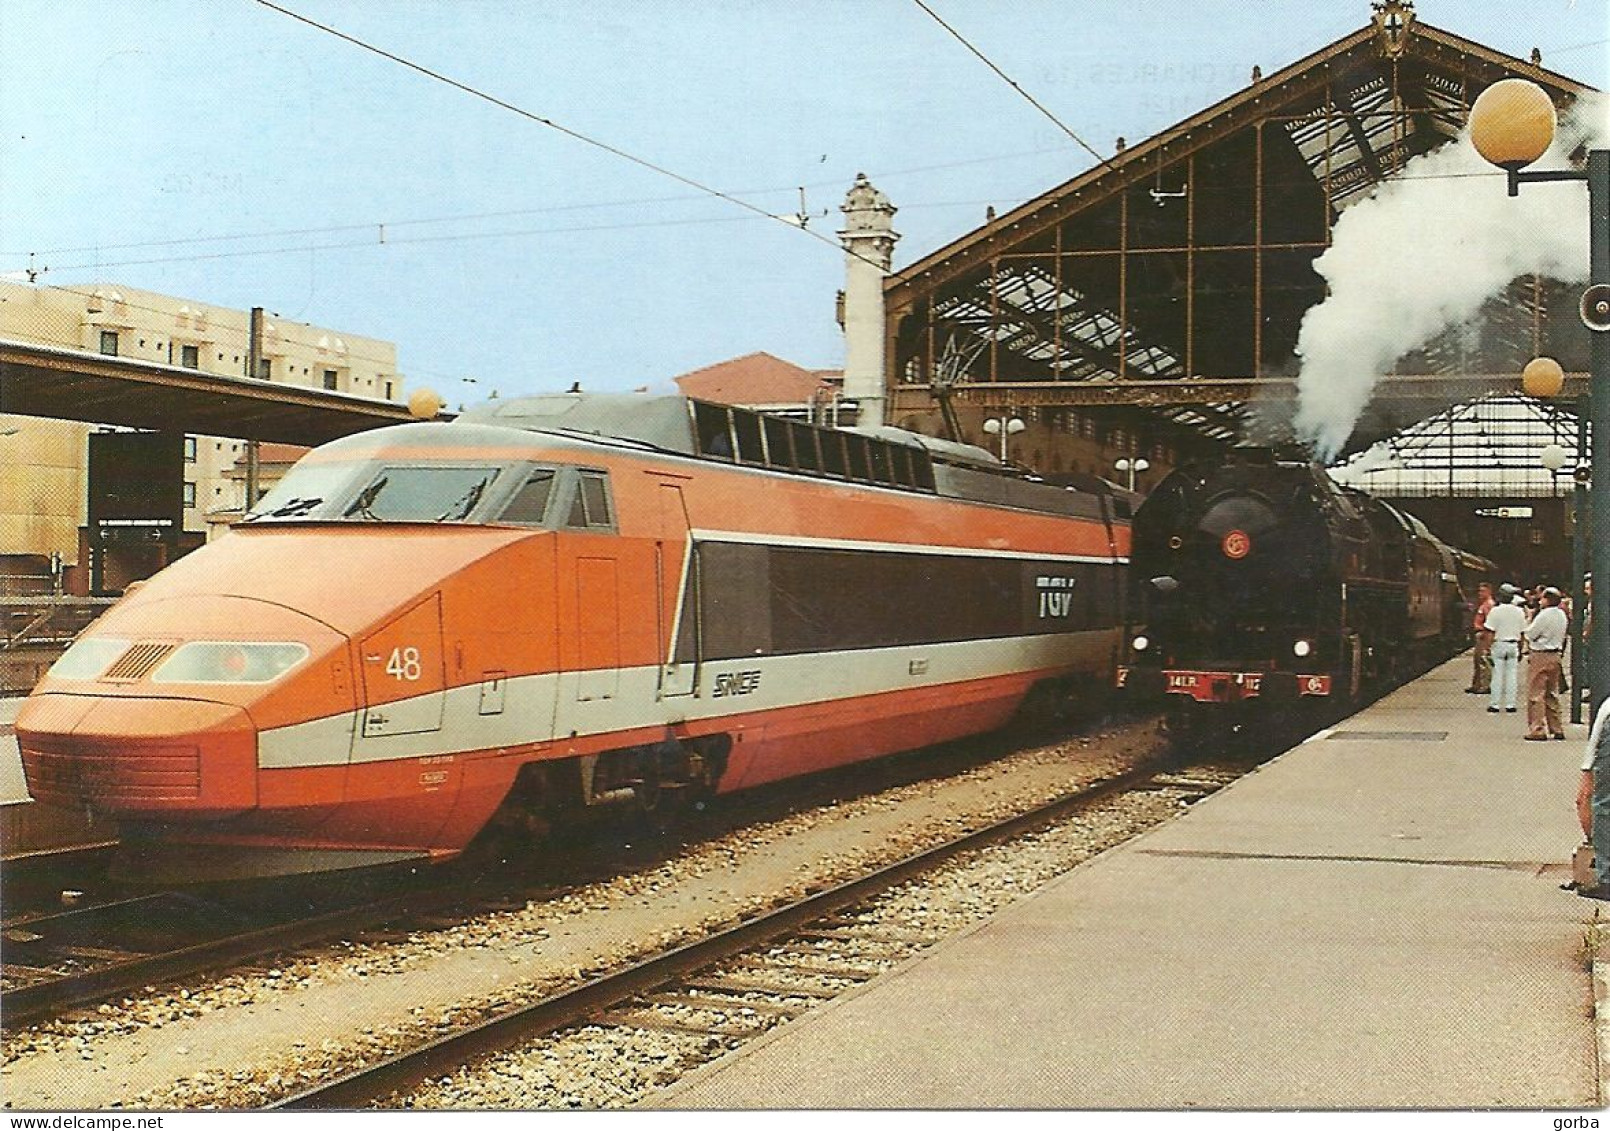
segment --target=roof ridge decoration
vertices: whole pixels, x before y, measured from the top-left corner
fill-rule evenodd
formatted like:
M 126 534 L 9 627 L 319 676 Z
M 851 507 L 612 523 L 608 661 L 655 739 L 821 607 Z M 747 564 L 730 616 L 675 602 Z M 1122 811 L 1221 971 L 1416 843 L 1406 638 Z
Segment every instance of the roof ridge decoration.
M 1409 39 L 1416 16 L 1412 0 L 1376 0 L 1371 4 L 1374 12 L 1373 21 L 1380 39 L 1382 52 L 1389 59 L 1399 59 L 1407 48 Z

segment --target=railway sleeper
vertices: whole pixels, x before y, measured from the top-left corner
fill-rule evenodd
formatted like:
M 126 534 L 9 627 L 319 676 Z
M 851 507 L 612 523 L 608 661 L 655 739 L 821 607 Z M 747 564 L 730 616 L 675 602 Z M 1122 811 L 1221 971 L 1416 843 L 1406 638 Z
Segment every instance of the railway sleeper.
M 867 971 L 825 962 L 814 962 L 802 957 L 796 958 L 791 955 L 746 956 L 736 960 L 731 964 L 741 970 L 774 973 L 778 972 L 812 974 L 819 977 L 836 979 L 855 984 L 867 982 L 878 975 Z M 817 957 L 825 957 L 814 951 Z
M 611 1011 L 599 1015 L 589 1020 L 588 1024 L 625 1029 L 674 1033 L 704 1037 L 716 1037 L 728 1039 L 747 1040 L 761 1031 L 757 1026 L 743 1026 L 705 1025 L 657 1015 L 647 1016 L 637 1011 Z
M 829 928 L 807 928 L 796 931 L 794 937 L 802 939 L 814 939 L 872 945 L 880 948 L 901 950 L 931 945 L 936 940 L 930 937 L 907 932 L 887 931 L 882 929 L 846 928 Z
M 695 995 L 668 991 L 649 994 L 646 999 L 656 1005 L 677 1008 L 682 1007 L 713 1011 L 723 1014 L 736 1013 L 741 1016 L 745 1013 L 793 1018 L 801 1015 L 811 1008 L 810 1004 L 788 1005 L 777 1002 L 760 1001 L 736 996 L 734 991 L 723 991 L 723 997 L 700 997 Z M 763 991 L 781 996 L 787 996 L 783 991 Z
M 758 993 L 809 998 L 821 1001 L 831 1000 L 843 992 L 843 988 L 790 985 L 786 986 L 752 979 L 725 977 L 699 977 L 686 980 L 683 985 L 691 989 L 737 994 Z M 776 972 L 775 967 L 764 967 L 769 971 Z

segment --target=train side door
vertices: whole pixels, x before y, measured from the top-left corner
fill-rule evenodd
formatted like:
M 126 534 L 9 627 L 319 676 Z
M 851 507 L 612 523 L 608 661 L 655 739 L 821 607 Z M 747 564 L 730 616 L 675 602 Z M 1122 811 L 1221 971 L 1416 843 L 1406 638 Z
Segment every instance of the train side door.
M 583 702 L 612 699 L 618 694 L 620 669 L 620 617 L 616 559 L 600 557 L 578 557 L 576 561 L 576 616 L 578 653 L 577 700 Z
M 359 741 L 434 732 L 441 728 L 445 703 L 441 595 L 435 593 L 366 637 L 360 645 L 364 706 Z
M 558 729 L 591 732 L 611 717 L 606 710 L 620 695 L 622 655 L 621 552 L 607 472 L 599 468 L 567 469 L 558 491 L 562 546 L 558 563 L 561 572 L 560 649 L 561 684 Z
M 696 559 L 681 485 L 661 482 L 659 486 L 659 536 L 656 541 L 656 567 L 658 652 L 661 662 L 659 677 L 660 698 L 664 699 L 691 695 L 695 686 L 697 670 L 696 628 L 697 586 Z

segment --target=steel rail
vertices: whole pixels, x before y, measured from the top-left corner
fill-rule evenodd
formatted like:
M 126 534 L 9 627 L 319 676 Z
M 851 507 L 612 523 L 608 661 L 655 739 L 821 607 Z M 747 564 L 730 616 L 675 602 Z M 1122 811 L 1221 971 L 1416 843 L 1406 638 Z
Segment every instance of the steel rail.
M 797 901 L 530 1004 L 514 1008 L 457 1033 L 446 1035 L 364 1068 L 357 1069 L 267 1105 L 267 1110 L 317 1110 L 358 1108 L 484 1057 L 566 1028 L 627 999 L 783 935 L 810 922 L 862 902 L 968 851 L 1011 838 L 1116 792 L 1134 788 L 1170 767 L 1176 759 L 1166 755 L 1151 758 L 1134 768 L 1016 816 L 972 832 Z
M 418 893 L 405 893 L 376 904 L 336 909 L 311 918 L 298 919 L 195 944 L 157 955 L 141 954 L 73 975 L 10 989 L 0 1000 L 0 1028 L 9 1033 L 18 1026 L 51 1017 L 69 1008 L 156 982 L 169 981 L 225 964 L 292 947 L 311 944 L 341 932 L 376 926 L 402 913 L 419 914 Z M 464 897 L 461 890 L 444 894 L 443 903 Z

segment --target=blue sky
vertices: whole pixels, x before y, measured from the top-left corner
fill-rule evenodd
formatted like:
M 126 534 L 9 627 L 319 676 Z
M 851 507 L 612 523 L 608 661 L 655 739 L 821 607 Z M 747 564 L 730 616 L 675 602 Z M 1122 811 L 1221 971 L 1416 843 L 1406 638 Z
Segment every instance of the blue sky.
M 844 271 L 838 249 L 419 75 L 247 0 L 5 0 L 0 13 L 0 274 L 46 266 L 40 281 L 68 286 L 103 279 L 395 341 L 409 383 L 434 386 L 451 402 L 566 388 L 629 389 L 758 349 L 818 368 L 843 361 L 833 302 Z M 624 3 L 379 0 L 285 0 L 285 5 L 560 124 L 775 213 L 794 213 L 803 184 L 813 232 L 833 236 L 844 191 L 862 170 L 898 205 L 898 267 L 976 227 L 989 204 L 1004 210 L 1081 172 L 1094 161 L 908 0 L 640 0 Z M 1366 23 L 1366 0 L 1160 3 L 1112 0 L 931 0 L 931 6 L 1086 141 L 1107 154 L 1120 134 L 1137 141 L 1242 88 L 1256 63 L 1268 74 Z M 1610 20 L 1604 0 L 1420 1 L 1420 19 L 1521 57 L 1540 46 L 1547 66 L 1601 88 L 1610 86 Z

